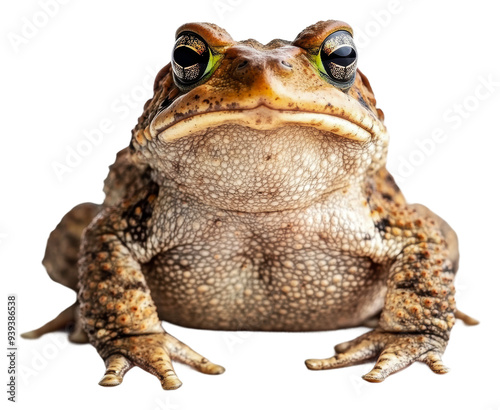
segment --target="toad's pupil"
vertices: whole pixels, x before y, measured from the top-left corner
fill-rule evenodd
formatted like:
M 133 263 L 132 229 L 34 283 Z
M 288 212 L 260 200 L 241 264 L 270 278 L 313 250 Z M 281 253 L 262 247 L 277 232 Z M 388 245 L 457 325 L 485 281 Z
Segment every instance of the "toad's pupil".
M 344 46 L 334 51 L 328 56 L 325 55 L 323 59 L 329 62 L 332 62 L 337 65 L 344 67 L 346 67 L 353 63 L 356 59 L 356 51 L 352 47 L 348 46 Z
M 205 60 L 204 55 L 200 55 L 192 49 L 186 46 L 182 46 L 175 49 L 174 54 L 174 59 L 176 63 L 182 67 L 189 67 L 198 63 L 204 63 L 206 64 Z

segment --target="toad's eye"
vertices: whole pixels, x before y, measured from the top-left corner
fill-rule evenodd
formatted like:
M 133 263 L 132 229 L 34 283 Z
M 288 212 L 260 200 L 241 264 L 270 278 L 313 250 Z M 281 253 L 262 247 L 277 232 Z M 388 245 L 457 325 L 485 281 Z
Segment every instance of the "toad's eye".
M 190 32 L 183 32 L 178 37 L 173 50 L 172 57 L 172 66 L 177 82 L 185 86 L 194 85 L 212 73 L 218 58 L 214 55 L 206 42 L 197 34 Z
M 321 73 L 327 76 L 330 81 L 335 85 L 342 89 L 346 89 L 353 85 L 355 77 L 357 61 L 357 54 L 354 42 L 350 33 L 344 30 L 340 30 L 329 35 L 324 41 L 316 58 L 316 63 Z

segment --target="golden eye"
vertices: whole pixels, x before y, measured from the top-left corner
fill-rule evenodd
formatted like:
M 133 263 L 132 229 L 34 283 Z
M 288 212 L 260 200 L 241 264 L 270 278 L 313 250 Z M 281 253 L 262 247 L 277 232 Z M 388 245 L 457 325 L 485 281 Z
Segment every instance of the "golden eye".
M 316 58 L 316 63 L 321 73 L 326 76 L 342 89 L 349 88 L 354 81 L 357 63 L 357 52 L 354 42 L 350 33 L 344 30 L 340 30 L 329 35 L 324 41 Z
M 190 32 L 183 32 L 178 37 L 173 50 L 172 57 L 172 66 L 175 77 L 178 82 L 183 85 L 192 85 L 204 78 L 207 74 L 212 72 L 217 61 L 207 43 L 197 34 Z

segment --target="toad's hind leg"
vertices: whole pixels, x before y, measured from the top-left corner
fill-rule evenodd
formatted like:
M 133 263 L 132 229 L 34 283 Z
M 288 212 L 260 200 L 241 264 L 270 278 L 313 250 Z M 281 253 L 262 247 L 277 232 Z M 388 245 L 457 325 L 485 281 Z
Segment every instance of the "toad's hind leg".
M 75 343 L 88 343 L 88 338 L 81 326 L 79 315 L 79 307 L 77 302 L 76 302 L 64 310 L 56 317 L 39 328 L 25 333 L 21 334 L 22 337 L 28 339 L 35 339 L 40 337 L 45 334 L 57 331 L 64 330 L 70 331 L 69 340 Z
M 76 291 L 78 279 L 78 270 L 77 265 L 78 261 L 81 238 L 83 231 L 90 223 L 101 209 L 101 206 L 91 203 L 83 203 L 76 206 L 63 217 L 61 221 L 50 235 L 48 239 L 45 254 L 42 263 L 46 269 L 49 276 L 55 281 Z
M 77 291 L 78 271 L 77 263 L 82 232 L 103 207 L 92 203 L 84 203 L 75 207 L 65 215 L 49 237 L 44 258 L 42 262 L 51 278 L 55 281 Z M 75 303 L 64 310 L 55 318 L 39 328 L 25 333 L 21 336 L 28 338 L 37 338 L 47 333 L 62 330 L 70 330 L 69 340 L 78 343 L 84 343 L 88 342 L 87 336 L 83 331 L 80 324 L 79 305 Z

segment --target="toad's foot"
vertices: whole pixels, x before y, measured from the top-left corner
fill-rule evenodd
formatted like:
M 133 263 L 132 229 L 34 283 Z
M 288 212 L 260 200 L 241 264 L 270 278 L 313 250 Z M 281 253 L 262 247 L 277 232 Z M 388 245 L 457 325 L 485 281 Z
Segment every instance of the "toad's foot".
M 115 386 L 121 384 L 125 373 L 135 365 L 157 377 L 165 390 L 171 390 L 179 388 L 182 384 L 175 372 L 172 365 L 172 360 L 176 360 L 186 364 L 205 374 L 221 374 L 226 370 L 221 366 L 214 364 L 194 351 L 186 345 L 167 333 L 159 333 L 126 337 L 109 341 L 100 351 L 101 356 L 105 359 L 106 371 L 99 384 L 103 386 Z
M 401 334 L 385 332 L 378 330 L 373 330 L 351 341 L 334 346 L 337 354 L 327 359 L 312 359 L 306 360 L 306 366 L 312 370 L 321 370 L 345 367 L 360 364 L 377 359 L 375 366 L 370 372 L 363 376 L 364 380 L 371 382 L 381 382 L 390 375 L 408 366 L 416 361 L 426 363 L 435 373 L 443 374 L 448 372 L 448 368 L 443 364 L 441 358 L 447 343 L 437 336 L 421 334 Z

